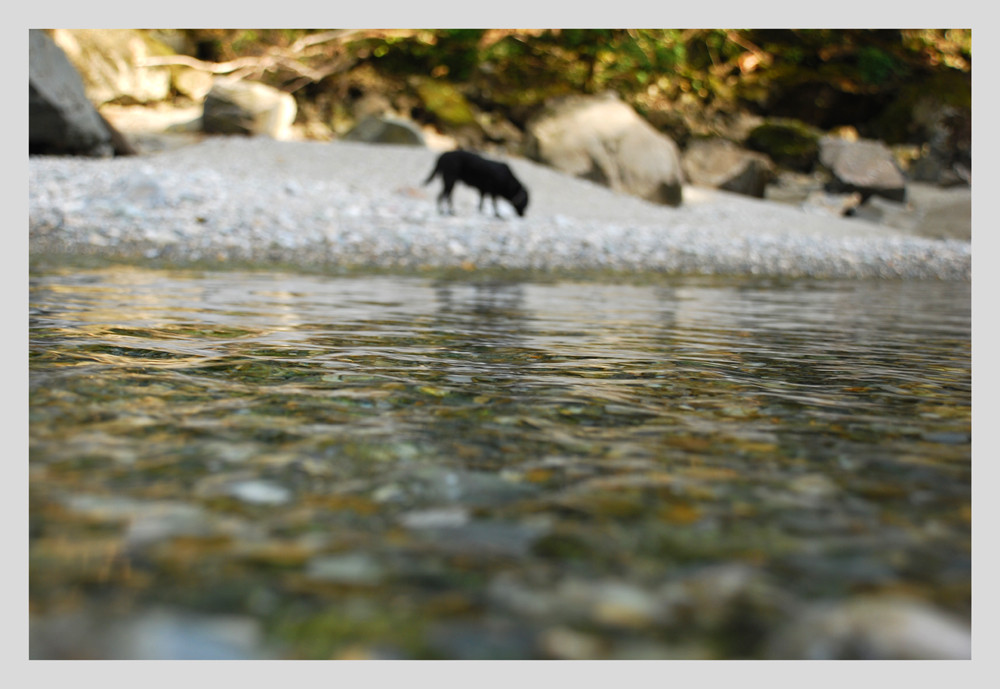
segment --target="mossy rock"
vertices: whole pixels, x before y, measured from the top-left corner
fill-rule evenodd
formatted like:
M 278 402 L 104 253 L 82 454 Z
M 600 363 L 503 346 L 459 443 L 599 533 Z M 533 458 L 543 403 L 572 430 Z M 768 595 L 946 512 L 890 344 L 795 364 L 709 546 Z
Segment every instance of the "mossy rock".
M 427 110 L 443 125 L 454 127 L 461 127 L 475 124 L 475 117 L 472 107 L 459 90 L 447 82 L 436 80 L 421 80 L 416 86 L 417 93 Z
M 767 154 L 777 165 L 806 173 L 811 170 L 818 159 L 819 151 L 819 142 L 822 132 L 799 121 L 787 119 L 771 119 L 753 129 L 745 140 L 745 146 L 749 149 Z
M 928 79 L 906 85 L 901 88 L 898 95 L 883 111 L 873 123 L 873 135 L 891 144 L 910 142 L 924 143 L 928 134 L 923 131 L 916 112 L 922 102 L 930 100 L 944 106 L 949 106 L 971 115 L 971 74 L 956 72 L 946 72 L 933 75 Z

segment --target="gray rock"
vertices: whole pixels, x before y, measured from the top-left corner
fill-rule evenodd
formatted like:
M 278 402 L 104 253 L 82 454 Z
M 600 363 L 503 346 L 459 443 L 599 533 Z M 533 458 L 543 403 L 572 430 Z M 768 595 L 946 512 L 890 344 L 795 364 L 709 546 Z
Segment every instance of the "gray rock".
M 444 552 L 483 556 L 496 556 L 512 558 L 524 557 L 528 555 L 532 546 L 547 530 L 546 525 L 534 523 L 510 523 L 498 521 L 475 520 L 462 524 L 419 528 L 417 532 L 422 540 L 433 548 Z
M 227 491 L 230 496 L 248 503 L 267 505 L 279 505 L 291 501 L 292 494 L 287 488 L 272 482 L 264 480 L 239 481 L 229 486 Z
M 692 184 L 717 188 L 762 199 L 766 185 L 775 177 L 775 167 L 772 161 L 764 154 L 748 151 L 725 139 L 704 139 L 692 142 L 683 155 L 682 161 L 685 174 Z
M 883 143 L 871 140 L 850 141 L 832 136 L 825 136 L 820 139 L 820 164 L 828 170 L 832 176 L 828 191 L 839 193 L 860 192 L 864 200 L 875 194 L 894 201 L 905 202 L 906 194 L 905 179 L 890 149 Z
M 109 158 L 114 152 L 111 133 L 94 107 L 87 98 L 81 78 L 61 49 L 42 30 L 29 30 L 29 153 L 82 155 Z
M 354 117 L 359 121 L 371 116 L 379 116 L 390 112 L 392 108 L 390 101 L 385 95 L 377 92 L 369 92 L 362 95 L 351 104 L 351 110 Z
M 906 221 L 907 211 L 906 205 L 890 201 L 874 196 L 850 210 L 853 217 L 875 223 L 884 224 L 896 227 L 902 227 L 900 220 L 905 223 L 907 228 L 912 228 L 915 223 Z
M 195 495 L 203 497 L 219 497 L 224 496 L 251 504 L 266 505 L 280 505 L 289 502 L 294 495 L 288 488 L 269 480 L 255 477 L 251 472 L 241 472 L 234 474 L 223 474 L 211 475 L 199 481 L 194 490 Z
M 78 659 L 107 660 L 249 660 L 271 657 L 270 651 L 264 647 L 262 630 L 255 620 L 245 616 L 197 615 L 162 609 L 156 609 L 121 617 L 98 613 L 78 612 L 31 618 L 29 658 L 40 660 Z
M 901 230 L 913 235 L 938 239 L 955 239 L 971 241 L 972 212 L 971 191 L 970 187 L 959 187 L 943 188 L 936 184 L 912 182 L 907 185 L 907 203 L 897 203 L 874 196 L 855 209 L 854 216 L 866 220 Z
M 678 147 L 670 138 L 658 132 L 629 106 L 613 95 L 598 96 L 570 96 L 550 101 L 544 111 L 529 121 L 526 147 L 530 157 L 562 171 L 656 203 L 679 207 L 682 201 L 683 174 Z
M 846 601 L 809 607 L 769 641 L 767 653 L 771 659 L 816 659 L 835 660 L 858 659 L 889 660 L 944 659 L 971 659 L 971 635 L 969 625 L 920 602 L 891 597 L 860 597 Z
M 426 145 L 423 135 L 413 123 L 399 118 L 385 115 L 368 115 L 343 137 L 344 140 L 368 143 L 398 144 L 405 145 L 422 146 Z
M 203 131 L 207 133 L 257 135 L 265 135 L 278 140 L 285 140 L 291 138 L 291 127 L 296 115 L 295 99 L 289 94 L 261 83 L 247 82 L 227 77 L 216 79 L 205 100 L 202 121 Z
M 810 213 L 834 216 L 843 216 L 851 214 L 858 208 L 862 201 L 862 196 L 861 192 L 841 193 L 831 193 L 821 190 L 816 190 L 809 193 L 802 205 L 803 210 Z
M 774 181 L 766 187 L 764 197 L 767 200 L 799 206 L 803 204 L 813 192 L 822 191 L 829 178 L 825 173 L 819 171 L 807 174 L 788 170 L 779 170 L 776 175 Z
M 533 658 L 535 653 L 537 631 L 531 627 L 508 620 L 486 619 L 479 621 L 469 621 L 439 622 L 431 625 L 426 642 L 443 657 L 455 660 L 523 660 Z
M 971 242 L 972 216 L 971 189 L 965 188 L 957 188 L 949 191 L 956 192 L 941 200 L 930 200 L 925 204 L 919 201 L 914 204 L 920 212 L 920 218 L 914 229 L 915 234 L 926 237 L 944 239 L 953 238 Z
M 178 536 L 206 538 L 222 535 L 234 538 L 255 538 L 256 534 L 243 519 L 210 514 L 198 506 L 174 501 L 143 501 L 113 496 L 80 494 L 66 497 L 63 503 L 65 508 L 92 521 L 124 524 L 123 543 L 128 550 L 139 550 Z
M 365 553 L 344 553 L 346 554 L 328 555 L 315 558 L 309 562 L 305 574 L 312 579 L 348 585 L 372 586 L 379 585 L 385 576 L 384 568 L 371 556 Z
M 568 660 L 595 660 L 603 655 L 602 643 L 598 637 L 576 631 L 567 627 L 554 627 L 544 631 L 539 640 L 539 644 L 547 657 Z
M 945 187 L 971 184 L 971 110 L 944 104 L 935 96 L 926 96 L 919 101 L 913 110 L 914 127 L 919 138 L 927 142 L 921 157 L 916 160 L 909 171 L 911 179 L 938 184 Z
M 454 528 L 467 524 L 470 519 L 469 511 L 462 507 L 445 507 L 433 509 L 415 510 L 403 514 L 400 519 L 403 525 L 410 529 L 418 530 L 427 529 Z
M 537 491 L 536 487 L 489 472 L 455 470 L 438 467 L 425 467 L 400 474 L 397 482 L 383 487 L 376 492 L 376 499 L 407 502 L 417 505 L 433 506 L 434 508 L 459 502 L 468 506 L 482 507 L 504 505 L 534 495 Z

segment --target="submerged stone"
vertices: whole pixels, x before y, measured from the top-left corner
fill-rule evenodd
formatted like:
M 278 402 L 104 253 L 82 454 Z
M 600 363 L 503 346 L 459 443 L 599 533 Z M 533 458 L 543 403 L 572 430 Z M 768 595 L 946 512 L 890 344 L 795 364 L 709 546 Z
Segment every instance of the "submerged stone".
M 892 597 L 867 596 L 810 607 L 777 634 L 769 643 L 767 653 L 773 659 L 846 660 L 967 660 L 971 658 L 971 635 L 969 625 L 922 602 Z
M 384 569 L 373 557 L 365 553 L 347 553 L 349 554 L 319 556 L 309 561 L 306 570 L 307 576 L 313 579 L 336 583 L 358 585 L 378 585 L 384 577 Z
M 255 504 L 270 505 L 278 505 L 286 503 L 291 500 L 292 494 L 287 488 L 269 481 L 261 480 L 253 480 L 235 483 L 229 486 L 227 491 L 229 495 L 243 501 Z

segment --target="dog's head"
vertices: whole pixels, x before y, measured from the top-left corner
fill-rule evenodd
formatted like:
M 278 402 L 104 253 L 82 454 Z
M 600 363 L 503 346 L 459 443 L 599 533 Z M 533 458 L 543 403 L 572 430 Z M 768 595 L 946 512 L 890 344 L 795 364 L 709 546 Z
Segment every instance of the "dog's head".
M 522 186 L 514 196 L 510 198 L 510 202 L 519 216 L 523 216 L 528 203 L 528 191 Z

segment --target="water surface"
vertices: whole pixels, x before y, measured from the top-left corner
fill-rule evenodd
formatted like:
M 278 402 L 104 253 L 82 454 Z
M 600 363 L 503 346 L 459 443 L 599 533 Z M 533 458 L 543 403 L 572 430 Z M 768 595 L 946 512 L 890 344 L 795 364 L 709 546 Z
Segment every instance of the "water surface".
M 127 640 L 80 641 L 106 618 L 145 622 L 154 614 L 199 615 L 196 621 L 157 622 L 183 640 L 221 619 L 237 621 L 253 634 L 224 633 L 215 657 L 714 657 L 764 657 L 768 639 L 816 601 L 847 601 L 860 595 L 907 596 L 966 623 L 970 615 L 971 391 L 970 287 L 967 283 L 667 279 L 651 284 L 448 281 L 409 277 L 329 277 L 263 273 L 207 273 L 119 269 L 35 274 L 30 291 L 30 487 L 33 656 L 126 656 Z M 53 629 L 82 629 L 67 643 Z

